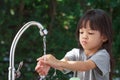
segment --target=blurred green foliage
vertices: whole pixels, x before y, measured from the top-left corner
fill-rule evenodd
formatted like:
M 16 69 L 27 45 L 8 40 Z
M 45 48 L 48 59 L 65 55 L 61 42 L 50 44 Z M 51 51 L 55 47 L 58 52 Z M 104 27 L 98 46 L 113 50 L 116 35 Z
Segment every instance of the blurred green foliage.
M 120 27 L 119 29 L 120 23 L 119 24 L 120 18 L 120 9 L 119 11 L 120 4 L 120 0 L 0 0 L 0 79 L 5 80 L 9 79 L 8 78 L 9 57 L 9 53 L 12 42 L 14 38 L 14 37 L 18 31 L 26 22 L 31 21 L 37 21 L 41 23 L 44 27 L 48 29 L 49 33 L 47 36 L 47 53 L 50 53 L 54 55 L 59 59 L 61 59 L 65 54 L 68 51 L 75 47 L 77 47 L 77 43 L 75 37 L 75 31 L 79 18 L 83 15 L 86 10 L 93 8 L 99 8 L 105 10 L 111 16 L 113 23 L 114 34 L 113 53 L 116 62 L 115 69 L 115 77 L 120 77 L 120 65 L 119 67 L 120 61 L 120 54 L 119 56 L 120 50 Z M 23 69 L 21 70 L 22 76 L 16 80 L 37 80 L 38 76 L 38 75 L 34 70 L 34 69 L 36 65 L 36 60 L 38 57 L 43 55 L 43 47 L 42 38 L 39 34 L 39 33 L 38 29 L 34 26 L 32 27 L 31 27 L 27 30 L 24 33 L 21 37 L 17 45 L 15 55 L 15 68 L 17 69 L 18 65 L 20 61 L 24 61 Z M 59 71 L 57 71 L 57 76 L 53 77 L 54 70 L 52 69 L 51 69 L 47 77 L 48 80 L 68 80 L 69 76 L 70 75 L 65 75 Z

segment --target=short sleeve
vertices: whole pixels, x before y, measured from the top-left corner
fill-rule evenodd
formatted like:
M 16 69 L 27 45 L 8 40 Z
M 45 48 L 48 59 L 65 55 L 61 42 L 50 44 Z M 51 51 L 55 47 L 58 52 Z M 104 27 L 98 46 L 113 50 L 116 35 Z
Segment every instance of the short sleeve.
M 99 51 L 94 55 L 90 58 L 94 63 L 95 61 L 95 65 L 96 64 L 98 69 L 100 70 L 102 74 L 101 75 L 103 76 L 110 71 L 110 57 L 107 51 L 105 50 L 101 50 Z
M 74 47 L 71 51 L 67 52 L 65 56 L 63 57 L 66 58 L 71 61 L 75 61 L 78 56 L 79 58 L 79 49 L 75 48 Z
M 63 57 L 66 58 L 70 61 L 74 61 L 78 58 L 76 57 L 80 57 L 78 56 L 79 54 L 79 49 L 75 48 L 74 47 L 71 51 L 67 52 L 65 56 Z M 63 72 L 65 74 L 69 73 L 70 71 L 71 73 L 71 70 L 65 69 L 61 72 Z

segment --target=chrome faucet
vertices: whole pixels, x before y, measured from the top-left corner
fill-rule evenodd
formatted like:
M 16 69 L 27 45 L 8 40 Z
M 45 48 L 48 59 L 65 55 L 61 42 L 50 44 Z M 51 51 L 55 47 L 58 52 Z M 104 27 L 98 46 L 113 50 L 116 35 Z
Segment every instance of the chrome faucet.
M 44 29 L 44 28 L 39 22 L 33 21 L 31 21 L 27 23 L 19 30 L 14 39 L 11 46 L 9 60 L 9 71 L 8 80 L 15 80 L 15 76 L 17 75 L 14 67 L 14 55 L 16 46 L 19 39 L 23 33 L 26 29 L 33 25 L 38 27 L 40 30 L 40 32 L 39 30 L 41 37 L 42 35 L 44 40 L 45 39 L 47 34 L 48 33 L 46 29 Z M 21 68 L 22 64 L 23 65 L 22 61 L 19 66 L 21 66 L 19 67 L 18 67 L 17 71 L 19 75 L 19 68 Z M 46 50 L 45 48 L 44 51 L 44 55 L 46 51 Z

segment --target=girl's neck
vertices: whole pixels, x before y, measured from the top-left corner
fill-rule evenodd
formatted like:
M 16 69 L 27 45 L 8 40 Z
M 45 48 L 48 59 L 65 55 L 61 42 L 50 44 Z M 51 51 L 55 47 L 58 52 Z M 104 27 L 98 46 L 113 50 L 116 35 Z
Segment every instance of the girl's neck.
M 98 47 L 91 49 L 84 49 L 84 51 L 86 55 L 86 56 L 90 56 L 95 54 L 101 47 L 102 46 L 98 46 Z M 101 45 L 102 45 L 102 44 L 101 43 Z
M 98 50 L 99 49 L 95 50 L 84 50 L 84 51 L 86 55 L 86 56 L 90 56 L 95 54 Z

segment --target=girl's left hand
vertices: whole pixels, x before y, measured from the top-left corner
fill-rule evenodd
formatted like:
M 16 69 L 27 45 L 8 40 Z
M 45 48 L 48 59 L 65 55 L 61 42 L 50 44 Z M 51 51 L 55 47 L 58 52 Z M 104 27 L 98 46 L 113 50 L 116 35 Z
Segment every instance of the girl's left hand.
M 43 62 L 43 63 L 48 65 L 54 68 L 61 70 L 62 69 L 59 64 L 60 62 L 60 60 L 56 59 L 53 55 L 49 54 L 48 54 L 46 55 L 45 55 L 37 59 L 37 61 L 39 61 Z
M 42 76 L 46 76 L 47 75 L 50 68 L 50 66 L 45 64 L 40 61 L 38 61 L 37 66 L 36 64 L 35 70 L 38 74 Z

